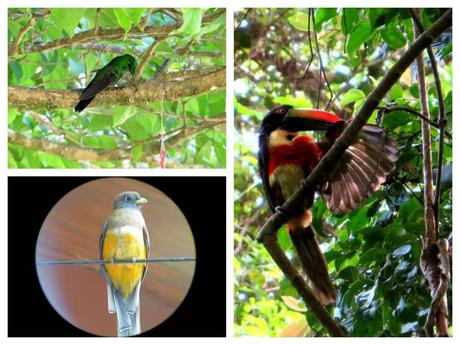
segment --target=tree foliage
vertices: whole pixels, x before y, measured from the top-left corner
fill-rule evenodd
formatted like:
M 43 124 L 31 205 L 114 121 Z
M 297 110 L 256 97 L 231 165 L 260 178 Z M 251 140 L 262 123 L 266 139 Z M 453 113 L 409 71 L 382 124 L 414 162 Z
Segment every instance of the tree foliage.
M 273 262 L 264 248 L 255 239 L 257 231 L 270 215 L 257 171 L 257 130 L 263 115 L 276 105 L 285 104 L 308 108 L 319 107 L 333 111 L 343 118 L 349 118 L 359 109 L 367 96 L 414 39 L 411 14 L 405 9 L 315 9 L 315 23 L 308 25 L 309 9 L 258 9 L 242 10 L 236 14 L 235 47 L 235 122 L 237 134 L 235 146 L 235 329 L 237 335 L 292 335 L 328 335 L 323 326 L 305 306 L 295 291 Z M 423 172 L 420 118 L 409 111 L 420 111 L 418 84 L 412 67 L 381 101 L 379 106 L 391 108 L 390 112 L 375 112 L 368 122 L 381 124 L 398 144 L 400 154 L 396 169 L 382 189 L 371 197 L 361 208 L 341 217 L 333 216 L 321 199 L 317 198 L 313 210 L 313 225 L 322 243 L 332 279 L 338 290 L 337 303 L 329 311 L 351 336 L 424 336 L 424 325 L 432 299 L 419 265 L 422 248 L 421 239 L 425 231 L 423 203 Z M 450 238 L 452 230 L 452 214 L 451 165 L 452 161 L 451 116 L 452 94 L 451 33 L 444 33 L 433 45 L 437 56 L 448 122 L 446 129 L 448 133 L 444 148 L 441 200 L 438 213 L 439 237 Z M 430 119 L 436 123 L 439 107 L 431 66 L 426 58 Z M 423 25 L 427 28 L 443 13 L 441 9 L 422 10 Z M 279 242 L 298 265 L 287 233 L 283 227 L 278 234 Z M 433 162 L 437 162 L 439 146 L 439 129 L 432 127 Z
M 9 8 L 8 15 L 9 62 L 8 66 L 9 100 L 8 126 L 9 130 L 9 167 L 13 168 L 158 167 L 163 132 L 168 167 L 225 167 L 225 36 L 226 32 L 225 11 L 221 9 L 182 9 L 109 8 L 35 9 Z M 124 54 L 132 54 L 139 61 L 136 73 L 138 93 L 129 82 L 129 76 L 119 82 L 117 87 L 99 94 L 83 113 L 73 112 L 80 91 L 88 84 L 96 70 L 104 66 L 115 57 Z

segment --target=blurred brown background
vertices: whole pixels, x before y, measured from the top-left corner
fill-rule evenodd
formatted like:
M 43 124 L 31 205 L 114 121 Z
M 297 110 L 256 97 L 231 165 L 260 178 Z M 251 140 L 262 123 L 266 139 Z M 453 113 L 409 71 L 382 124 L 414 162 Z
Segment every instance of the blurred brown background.
M 150 258 L 196 256 L 193 235 L 185 218 L 177 206 L 164 194 L 146 183 L 127 178 L 104 178 L 91 181 L 75 189 L 63 197 L 49 213 L 41 229 L 37 243 L 36 261 L 99 259 L 99 237 L 105 220 L 112 211 L 114 198 L 118 193 L 129 190 L 136 191 L 149 200 L 142 210 L 149 232 L 151 245 Z M 68 266 L 39 266 L 37 270 L 41 285 L 48 299 L 55 309 L 68 321 L 77 327 L 97 335 L 116 335 L 116 315 L 107 313 L 107 295 L 106 286 L 98 265 Z M 191 284 L 195 268 L 195 262 L 182 262 L 178 263 L 151 263 L 141 289 L 141 328 L 143 332 L 156 326 L 166 319 L 176 310 L 183 300 Z

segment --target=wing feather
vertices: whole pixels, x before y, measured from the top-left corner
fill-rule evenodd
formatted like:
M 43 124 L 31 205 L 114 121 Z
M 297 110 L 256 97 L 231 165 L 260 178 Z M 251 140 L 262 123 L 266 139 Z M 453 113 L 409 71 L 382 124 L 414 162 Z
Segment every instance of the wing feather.
M 388 137 L 383 129 L 377 126 L 370 125 L 366 125 L 361 131 L 355 142 L 349 146 L 340 160 L 337 164 L 336 168 L 328 178 L 326 183 L 322 187 L 320 193 L 333 213 L 338 214 L 350 211 L 360 206 L 373 192 L 377 191 L 385 181 L 388 174 L 394 169 L 395 163 L 398 158 L 396 143 Z

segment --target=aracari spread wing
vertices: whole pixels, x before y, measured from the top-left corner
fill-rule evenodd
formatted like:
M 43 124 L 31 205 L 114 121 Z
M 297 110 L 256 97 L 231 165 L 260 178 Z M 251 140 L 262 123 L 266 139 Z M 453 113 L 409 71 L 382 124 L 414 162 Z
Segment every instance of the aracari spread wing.
M 355 142 L 351 144 L 340 159 L 331 175 L 328 177 L 326 182 L 321 186 L 320 193 L 327 203 L 330 210 L 335 214 L 339 214 L 348 212 L 360 206 L 373 192 L 377 191 L 385 181 L 387 176 L 394 168 L 398 156 L 396 143 L 386 135 L 385 131 L 380 127 L 372 125 L 366 125 L 359 133 Z

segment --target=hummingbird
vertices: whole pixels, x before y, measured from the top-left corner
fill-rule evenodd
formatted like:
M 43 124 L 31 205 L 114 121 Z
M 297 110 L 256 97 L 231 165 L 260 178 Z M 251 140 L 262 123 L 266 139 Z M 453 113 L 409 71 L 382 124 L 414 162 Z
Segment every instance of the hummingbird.
M 116 57 L 110 61 L 107 65 L 97 71 L 97 73 L 81 94 L 79 98 L 79 102 L 75 108 L 75 112 L 80 112 L 86 108 L 95 97 L 95 96 L 120 79 L 125 72 L 130 72 L 134 84 L 134 74 L 137 67 L 137 62 L 134 57 L 126 53 L 125 55 Z

